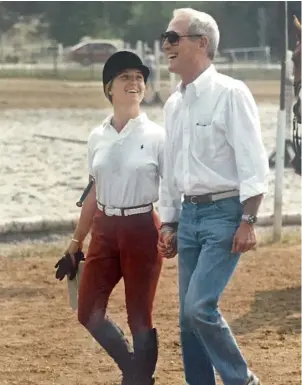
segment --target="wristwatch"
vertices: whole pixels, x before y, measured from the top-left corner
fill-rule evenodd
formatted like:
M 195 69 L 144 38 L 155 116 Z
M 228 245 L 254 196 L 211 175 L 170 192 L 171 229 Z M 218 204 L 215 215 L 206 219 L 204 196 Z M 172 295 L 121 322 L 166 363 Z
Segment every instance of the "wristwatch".
M 249 224 L 255 224 L 257 221 L 257 217 L 255 215 L 243 214 L 242 216 L 242 220 L 248 223 Z

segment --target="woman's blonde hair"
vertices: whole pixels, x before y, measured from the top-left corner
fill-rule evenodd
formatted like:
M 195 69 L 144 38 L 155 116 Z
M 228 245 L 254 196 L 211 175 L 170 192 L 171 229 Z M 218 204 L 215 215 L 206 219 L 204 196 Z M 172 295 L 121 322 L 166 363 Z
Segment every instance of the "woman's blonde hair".
M 110 81 L 105 85 L 104 90 L 105 95 L 107 99 L 111 102 L 112 102 L 112 98 L 110 94 L 108 93 L 111 91 L 113 80 Z

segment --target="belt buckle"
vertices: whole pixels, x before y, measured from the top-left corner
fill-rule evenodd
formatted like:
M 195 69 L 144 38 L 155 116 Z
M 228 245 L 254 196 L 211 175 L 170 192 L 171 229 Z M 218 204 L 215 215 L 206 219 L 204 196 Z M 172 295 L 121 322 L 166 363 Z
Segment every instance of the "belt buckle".
M 113 216 L 115 212 L 115 208 L 110 206 L 105 206 L 105 212 L 106 216 Z
M 190 199 L 190 203 L 194 204 L 195 205 L 198 203 L 197 198 L 197 196 L 191 196 Z

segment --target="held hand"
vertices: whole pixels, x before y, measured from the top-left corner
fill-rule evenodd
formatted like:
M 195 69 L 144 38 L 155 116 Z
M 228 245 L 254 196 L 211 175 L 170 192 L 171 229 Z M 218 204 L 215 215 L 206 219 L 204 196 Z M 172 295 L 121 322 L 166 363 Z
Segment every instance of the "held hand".
M 234 253 L 243 253 L 248 251 L 252 249 L 256 244 L 257 243 L 256 238 L 255 230 L 253 225 L 251 225 L 244 221 L 242 221 L 233 239 L 233 243 L 231 252 Z
M 159 235 L 158 246 L 158 251 L 163 257 L 168 259 L 173 258 L 174 258 L 177 253 L 176 236 L 176 232 L 174 231 L 167 231 L 165 232 L 164 232 Z

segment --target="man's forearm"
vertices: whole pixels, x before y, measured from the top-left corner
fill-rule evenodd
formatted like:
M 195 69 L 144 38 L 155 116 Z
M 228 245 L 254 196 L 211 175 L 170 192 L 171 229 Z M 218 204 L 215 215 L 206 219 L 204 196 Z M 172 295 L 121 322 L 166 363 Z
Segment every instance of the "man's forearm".
M 244 208 L 244 214 L 247 215 L 252 215 L 256 216 L 258 212 L 258 210 L 263 199 L 263 194 L 261 194 L 256 196 L 255 196 L 248 199 L 243 202 Z

